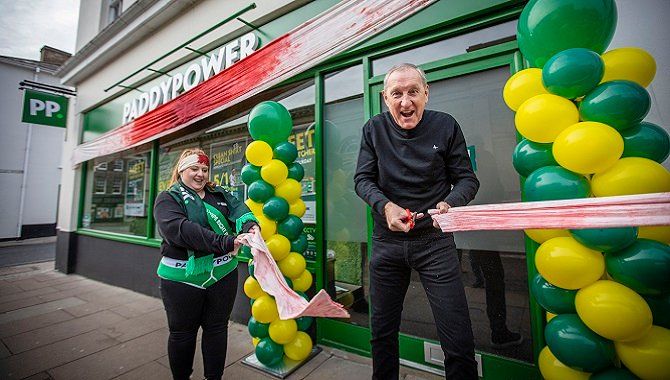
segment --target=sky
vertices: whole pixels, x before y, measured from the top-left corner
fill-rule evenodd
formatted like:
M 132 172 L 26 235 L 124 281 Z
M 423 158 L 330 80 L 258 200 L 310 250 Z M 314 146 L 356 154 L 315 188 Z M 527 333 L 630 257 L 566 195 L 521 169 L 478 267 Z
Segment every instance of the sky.
M 79 6 L 79 0 L 0 0 L 0 55 L 39 60 L 40 50 L 44 44 L 70 53 L 74 53 Z

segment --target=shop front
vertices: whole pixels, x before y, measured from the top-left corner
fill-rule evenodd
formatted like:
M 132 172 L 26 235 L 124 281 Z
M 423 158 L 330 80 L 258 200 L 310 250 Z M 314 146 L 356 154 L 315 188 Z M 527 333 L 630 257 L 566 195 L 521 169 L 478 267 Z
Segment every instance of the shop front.
M 292 116 L 294 128 L 289 140 L 299 149 L 297 161 L 305 168 L 301 196 L 308 209 L 302 219 L 309 245 L 304 254 L 315 281 L 309 295 L 323 288 L 349 311 L 349 320 L 320 318 L 312 332 L 319 344 L 370 356 L 368 261 L 371 247 L 372 218 L 368 207 L 354 194 L 353 182 L 362 126 L 368 118 L 386 109 L 380 93 L 385 72 L 395 64 L 409 62 L 419 65 L 427 74 L 431 91 L 427 108 L 451 113 L 461 125 L 481 188 L 473 204 L 521 201 L 520 178 L 512 168 L 511 154 L 518 141 L 511 112 L 506 108 L 500 92 L 510 75 L 524 67 L 515 39 L 516 23 L 524 1 L 462 1 L 438 1 L 403 21 L 327 61 L 229 107 L 207 115 L 177 132 L 156 136 L 152 141 L 118 152 L 88 159 L 75 169 L 78 189 L 61 196 L 73 198 L 76 226 L 72 232 L 60 231 L 56 268 L 156 296 L 159 284 L 155 272 L 159 258 L 160 237 L 151 210 L 157 194 L 168 187 L 172 168 L 183 148 L 198 147 L 209 153 L 211 179 L 245 200 L 248 188 L 240 179 L 245 149 L 252 141 L 246 126 L 249 110 L 261 101 L 274 100 L 285 106 Z M 475 338 L 481 378 L 538 378 L 535 359 L 543 343 L 544 314 L 529 296 L 528 281 L 535 244 L 519 232 L 462 232 L 455 235 Z M 324 1 L 305 4 L 205 51 L 200 51 L 197 57 L 131 86 L 135 88 L 95 104 L 74 117 L 82 122 L 79 144 L 94 140 L 189 90 L 218 72 L 226 69 L 337 2 Z M 403 309 L 400 347 L 402 364 L 441 374 L 443 358 L 427 297 L 417 275 L 411 282 Z M 251 313 L 241 285 L 232 319 L 245 324 Z M 497 333 L 512 337 L 501 344 L 490 339 Z M 246 271 L 249 256 L 238 257 L 242 274 Z M 231 49 L 234 45 L 235 59 L 227 62 Z M 110 84 L 98 83 L 99 90 Z

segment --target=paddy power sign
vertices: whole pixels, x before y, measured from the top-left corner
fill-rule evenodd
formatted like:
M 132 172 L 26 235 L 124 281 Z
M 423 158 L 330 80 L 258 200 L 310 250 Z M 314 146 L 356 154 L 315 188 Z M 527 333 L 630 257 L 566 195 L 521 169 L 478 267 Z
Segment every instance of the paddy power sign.
M 26 89 L 24 96 L 24 100 L 22 122 L 29 123 L 66 128 L 66 119 L 68 103 L 68 97 L 60 96 L 44 92 Z

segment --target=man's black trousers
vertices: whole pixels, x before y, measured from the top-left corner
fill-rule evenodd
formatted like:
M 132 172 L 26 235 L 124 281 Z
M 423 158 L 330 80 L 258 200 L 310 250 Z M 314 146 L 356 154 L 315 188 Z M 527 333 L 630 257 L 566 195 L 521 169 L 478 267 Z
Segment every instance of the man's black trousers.
M 236 296 L 238 276 L 237 269 L 233 271 L 206 289 L 201 289 L 182 283 L 161 279 L 160 284 L 161 294 L 167 315 L 169 331 L 168 346 L 168 354 L 171 371 L 175 380 L 189 379 L 192 372 L 198 330 L 202 326 L 203 332 L 201 341 L 204 369 L 204 374 L 207 379 L 221 379 L 224 370 L 227 346 L 228 324 Z
M 447 379 L 477 379 L 476 362 L 474 356 L 474 339 L 453 235 L 432 233 L 428 236 L 406 240 L 397 240 L 393 238 L 374 236 L 370 272 L 371 327 L 372 337 L 371 341 L 373 361 L 373 379 L 386 380 L 399 378 L 399 344 L 398 339 L 403 303 L 410 281 L 412 268 L 418 272 L 432 310 L 441 346 L 445 354 L 445 373 Z

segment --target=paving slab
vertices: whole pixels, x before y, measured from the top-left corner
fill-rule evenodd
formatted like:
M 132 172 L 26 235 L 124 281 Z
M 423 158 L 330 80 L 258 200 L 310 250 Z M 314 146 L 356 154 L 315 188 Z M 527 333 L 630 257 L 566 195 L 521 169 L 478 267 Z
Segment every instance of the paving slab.
M 69 297 L 64 299 L 52 301 L 32 306 L 8 312 L 0 315 L 0 325 L 9 322 L 49 313 L 53 311 L 73 306 L 75 306 L 85 303 L 81 299 L 73 297 Z
M 100 331 L 120 342 L 125 342 L 147 334 L 157 330 L 167 328 L 167 320 L 165 311 L 161 309 L 130 319 L 125 319 L 116 323 L 100 328 Z
M 370 365 L 363 364 L 357 361 L 344 359 L 336 356 L 332 356 L 307 376 L 304 378 L 310 380 L 337 380 L 341 379 L 354 380 L 369 380 L 372 375 L 372 369 Z
M 116 380 L 162 380 L 171 379 L 172 377 L 171 373 L 169 369 L 160 364 L 155 361 L 152 361 L 113 379 Z
M 56 310 L 52 312 L 23 319 L 13 321 L 0 325 L 0 338 L 4 338 L 10 336 L 41 328 L 43 327 L 75 318 L 73 316 L 62 310 Z
M 101 312 L 79 318 L 73 319 L 63 322 L 27 332 L 2 339 L 13 354 L 22 352 L 69 338 L 97 329 L 104 326 L 127 320 L 123 317 L 110 311 L 101 311 Z
M 100 380 L 110 379 L 117 377 L 153 361 L 161 357 L 165 350 L 164 345 L 167 340 L 168 329 L 161 329 L 125 343 L 111 347 L 53 369 L 48 371 L 54 379 L 83 380 L 95 379 Z

